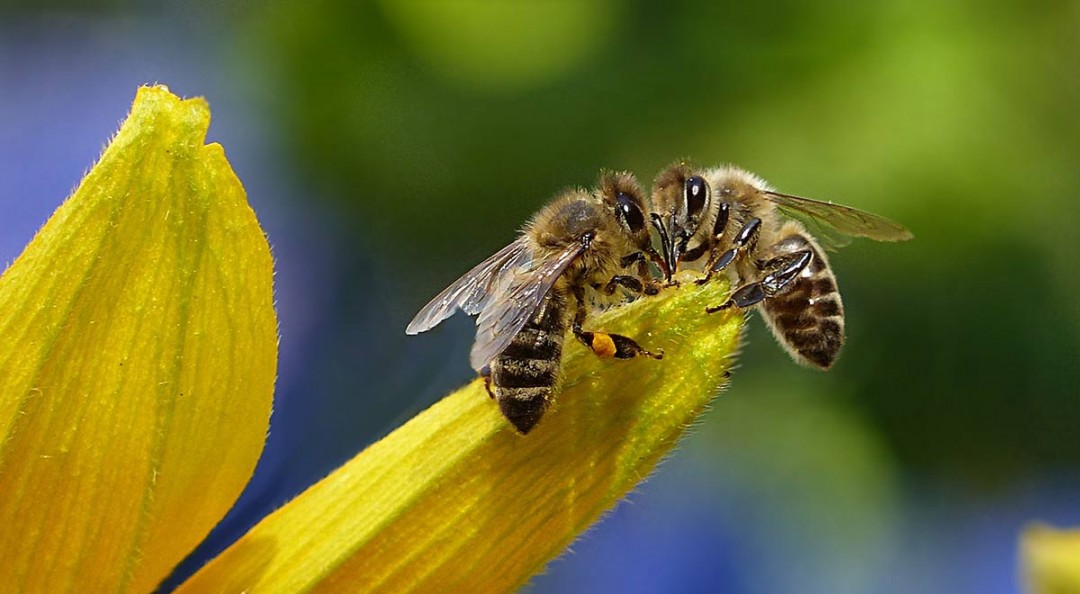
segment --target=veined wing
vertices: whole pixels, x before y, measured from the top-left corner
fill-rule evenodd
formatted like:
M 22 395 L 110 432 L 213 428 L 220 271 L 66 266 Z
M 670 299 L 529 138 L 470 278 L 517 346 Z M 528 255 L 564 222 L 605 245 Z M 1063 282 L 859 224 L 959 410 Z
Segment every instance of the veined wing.
M 485 302 L 514 271 L 527 264 L 531 256 L 528 237 L 522 236 L 476 266 L 450 285 L 430 301 L 419 311 L 406 328 L 406 334 L 412 335 L 427 331 L 449 317 L 459 308 L 471 315 L 480 312 Z
M 483 308 L 477 320 L 477 335 L 469 357 L 473 368 L 479 371 L 504 350 L 529 320 L 535 316 L 554 284 L 585 248 L 581 243 L 574 242 L 553 258 L 536 263 L 535 268 L 521 273 L 503 290 L 499 290 Z
M 827 244 L 837 247 L 844 245 L 847 237 L 863 237 L 879 241 L 902 241 L 912 239 L 912 233 L 901 225 L 887 218 L 843 205 L 769 191 L 765 191 L 766 197 L 777 205 L 784 214 L 808 223 Z

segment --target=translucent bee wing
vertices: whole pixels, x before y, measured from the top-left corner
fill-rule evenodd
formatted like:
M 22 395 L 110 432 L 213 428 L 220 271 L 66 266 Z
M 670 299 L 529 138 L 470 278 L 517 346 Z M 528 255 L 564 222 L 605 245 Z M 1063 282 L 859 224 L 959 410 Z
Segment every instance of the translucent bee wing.
M 479 371 L 504 350 L 530 319 L 534 317 L 555 283 L 573 261 L 585 248 L 581 243 L 574 242 L 553 258 L 539 262 L 535 268 L 519 274 L 509 285 L 493 294 L 490 302 L 485 304 L 477 320 L 477 335 L 469 357 L 473 368 Z
M 799 211 L 793 212 L 789 209 L 779 208 L 785 215 L 801 222 L 809 233 L 824 250 L 831 252 L 835 252 L 851 243 L 853 236 L 841 232 L 831 225 Z
M 516 270 L 528 264 L 531 257 L 528 238 L 522 236 L 476 266 L 445 289 L 424 306 L 416 315 L 406 328 L 406 334 L 413 335 L 429 330 L 451 316 L 458 307 L 470 315 L 478 314 L 495 291 L 511 277 Z
M 811 229 L 827 247 L 833 248 L 845 246 L 849 237 L 863 237 L 879 241 L 902 241 L 912 239 L 912 233 L 901 225 L 887 218 L 843 205 L 769 191 L 764 191 L 765 196 L 777 205 L 785 215 L 807 223 Z

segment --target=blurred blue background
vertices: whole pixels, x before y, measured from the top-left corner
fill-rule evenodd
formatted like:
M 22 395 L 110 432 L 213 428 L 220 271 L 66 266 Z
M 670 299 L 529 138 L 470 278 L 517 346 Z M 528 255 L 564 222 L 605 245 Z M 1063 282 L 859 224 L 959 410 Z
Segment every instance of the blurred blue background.
M 0 261 L 9 264 L 77 182 L 122 120 L 139 84 L 161 82 L 180 95 L 208 97 L 215 116 L 209 139 L 223 144 L 270 238 L 275 253 L 282 348 L 274 417 L 264 457 L 238 505 L 170 582 L 174 585 L 267 513 L 472 375 L 466 360 L 473 327 L 462 315 L 416 339 L 401 331 L 416 308 L 467 268 L 509 241 L 526 217 L 561 187 L 591 183 L 600 167 L 631 169 L 646 183 L 668 162 L 686 156 L 703 165 L 735 161 L 785 191 L 847 203 L 903 221 L 917 240 L 896 246 L 858 242 L 832 257 L 848 310 L 849 341 L 839 364 L 826 374 L 795 367 L 756 319 L 731 388 L 655 475 L 527 588 L 527 592 L 932 593 L 1017 591 L 1017 534 L 1029 520 L 1080 525 L 1080 240 L 1080 3 L 959 0 L 867 3 L 573 2 L 290 2 L 101 0 L 88 2 L 0 3 Z

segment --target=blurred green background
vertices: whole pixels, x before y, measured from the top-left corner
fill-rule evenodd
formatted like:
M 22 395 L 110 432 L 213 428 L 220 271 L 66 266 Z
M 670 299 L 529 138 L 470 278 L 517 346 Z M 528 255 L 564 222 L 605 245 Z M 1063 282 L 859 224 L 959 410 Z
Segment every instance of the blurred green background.
M 838 364 L 828 374 L 795 367 L 756 318 L 731 387 L 659 474 L 529 586 L 530 592 L 1016 592 L 1016 535 L 1030 519 L 1080 525 L 1080 239 L 1080 4 L 1073 2 L 947 1 L 773 3 L 505 1 L 431 2 L 117 2 L 0 5 L 0 174 L 3 260 L 10 261 L 85 169 L 126 109 L 137 84 L 161 81 L 182 95 L 206 95 L 215 111 L 211 138 L 224 144 L 275 246 L 283 338 L 282 373 L 268 451 L 238 508 L 183 570 L 190 571 L 264 514 L 471 375 L 466 359 L 473 326 L 460 316 L 425 336 L 405 338 L 402 331 L 415 309 L 469 267 L 507 243 L 531 213 L 566 185 L 591 185 L 601 167 L 633 170 L 646 185 L 665 164 L 682 157 L 704 166 L 732 162 L 759 173 L 782 191 L 841 202 L 897 219 L 914 231 L 916 241 L 894 245 L 857 241 L 832 257 L 847 307 L 848 343 Z

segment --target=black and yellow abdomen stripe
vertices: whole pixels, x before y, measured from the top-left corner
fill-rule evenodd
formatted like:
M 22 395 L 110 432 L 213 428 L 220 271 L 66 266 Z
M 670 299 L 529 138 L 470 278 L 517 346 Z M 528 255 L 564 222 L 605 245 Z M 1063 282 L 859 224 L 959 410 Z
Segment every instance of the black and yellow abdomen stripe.
M 558 291 L 552 290 L 537 313 L 490 364 L 492 390 L 502 412 L 521 433 L 528 433 L 542 416 L 557 385 L 563 344 L 568 322 L 568 303 L 567 296 Z

